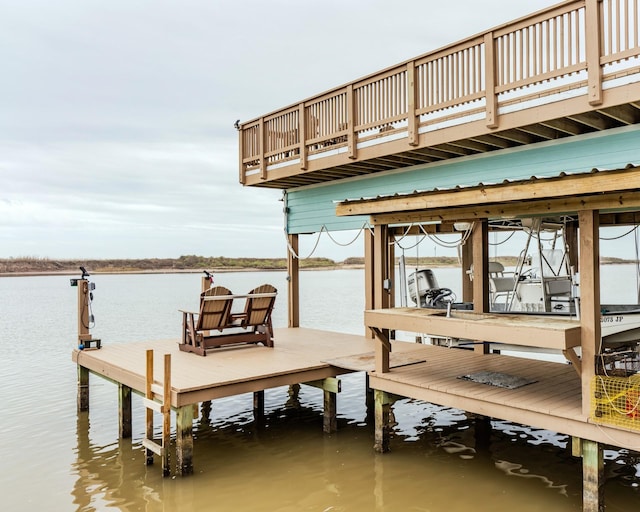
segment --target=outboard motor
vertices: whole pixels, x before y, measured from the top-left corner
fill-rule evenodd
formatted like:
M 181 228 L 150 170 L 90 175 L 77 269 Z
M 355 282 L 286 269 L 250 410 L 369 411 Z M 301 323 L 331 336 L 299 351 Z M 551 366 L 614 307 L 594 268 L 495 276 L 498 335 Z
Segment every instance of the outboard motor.
M 444 309 L 450 301 L 445 298 L 452 296 L 453 292 L 447 288 L 440 288 L 436 278 L 431 269 L 423 269 L 409 275 L 408 282 L 409 294 L 412 301 L 421 307 L 440 308 Z

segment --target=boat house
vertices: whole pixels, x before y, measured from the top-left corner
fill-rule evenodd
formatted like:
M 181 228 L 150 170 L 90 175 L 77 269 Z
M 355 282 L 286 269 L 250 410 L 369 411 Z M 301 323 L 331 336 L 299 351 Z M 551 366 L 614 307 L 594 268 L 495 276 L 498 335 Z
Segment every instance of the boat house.
M 640 20 L 637 0 L 570 0 L 240 124 L 239 131 L 239 181 L 245 186 L 283 189 L 289 252 L 289 328 L 300 326 L 297 248 L 301 235 L 323 231 L 365 229 L 365 335 L 375 339 L 375 370 L 369 373 L 369 383 L 375 394 L 376 451 L 387 451 L 389 439 L 389 406 L 395 396 L 409 397 L 572 435 L 574 455 L 583 457 L 584 510 L 603 510 L 603 444 L 640 451 L 640 379 L 637 367 L 621 376 L 603 360 L 600 289 L 600 226 L 637 225 L 640 218 Z M 571 266 L 579 276 L 579 314 L 559 315 L 492 311 L 488 235 L 494 225 L 505 220 L 563 218 Z M 404 234 L 417 233 L 460 233 L 464 301 L 470 305 L 465 309 L 395 307 L 394 238 Z M 458 350 L 425 343 L 421 362 L 395 367 L 390 363 L 400 341 L 393 340 L 398 331 L 469 340 L 474 350 Z M 567 357 L 563 363 L 513 357 L 495 352 L 496 343 L 553 349 Z M 498 387 L 459 378 L 485 372 L 514 376 L 527 382 L 527 386 Z

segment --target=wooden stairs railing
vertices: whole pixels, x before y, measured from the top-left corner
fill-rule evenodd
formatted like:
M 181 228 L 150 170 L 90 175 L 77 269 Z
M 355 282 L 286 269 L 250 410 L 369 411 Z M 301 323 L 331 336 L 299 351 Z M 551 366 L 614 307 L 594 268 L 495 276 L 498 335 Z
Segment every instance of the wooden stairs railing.
M 164 354 L 164 372 L 162 384 L 157 384 L 154 380 L 154 359 L 153 350 L 146 350 L 146 379 L 145 396 L 142 401 L 146 409 L 146 427 L 145 436 L 142 443 L 146 450 L 146 465 L 153 464 L 155 454 L 161 457 L 163 476 L 168 476 L 170 472 L 170 461 L 169 452 L 171 429 L 171 354 Z M 162 434 L 159 440 L 154 439 L 154 412 L 160 413 L 162 417 Z

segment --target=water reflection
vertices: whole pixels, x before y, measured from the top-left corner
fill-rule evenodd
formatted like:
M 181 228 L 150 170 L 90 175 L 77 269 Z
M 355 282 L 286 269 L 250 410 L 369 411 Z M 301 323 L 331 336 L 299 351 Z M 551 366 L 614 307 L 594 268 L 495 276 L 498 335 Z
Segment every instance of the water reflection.
M 73 490 L 73 502 L 79 511 L 108 510 L 159 510 L 346 511 L 361 510 L 490 511 L 501 510 L 538 511 L 545 508 L 556 511 L 581 510 L 581 462 L 569 453 L 567 436 L 467 414 L 461 411 L 404 399 L 392 405 L 396 419 L 389 455 L 373 454 L 373 425 L 362 407 L 356 417 L 339 404 L 338 433 L 322 435 L 322 391 L 302 386 L 297 397 L 287 386 L 265 392 L 266 412 L 260 420 L 254 418 L 251 394 L 244 395 L 234 404 L 224 400 L 201 404 L 199 417 L 194 423 L 194 476 L 162 478 L 159 465 L 145 467 L 139 431 L 133 439 L 103 446 L 91 441 L 91 427 L 87 414 L 77 416 L 77 459 L 72 468 L 77 478 Z M 611 452 L 616 454 L 607 484 L 607 510 L 628 510 L 639 503 L 636 470 L 637 459 L 628 452 Z M 350 375 L 343 384 L 346 404 L 362 393 L 363 375 Z

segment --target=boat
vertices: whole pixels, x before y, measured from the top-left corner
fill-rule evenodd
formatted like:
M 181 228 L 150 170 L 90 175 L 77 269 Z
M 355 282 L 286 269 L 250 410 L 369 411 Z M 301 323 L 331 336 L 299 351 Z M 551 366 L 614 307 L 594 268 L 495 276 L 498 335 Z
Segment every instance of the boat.
M 557 315 L 578 319 L 580 315 L 580 296 L 579 275 L 572 266 L 566 234 L 567 218 L 553 219 L 534 218 L 501 221 L 491 227 L 523 231 L 526 235 L 525 246 L 519 255 L 515 267 L 508 271 L 499 261 L 490 261 L 488 266 L 490 312 L 531 315 Z M 601 333 L 603 350 L 628 351 L 640 352 L 640 303 L 630 304 L 601 304 Z M 432 269 L 417 269 L 406 278 L 409 297 L 417 307 L 445 309 L 472 309 L 472 304 L 467 302 L 456 302 L 455 294 L 448 287 L 440 287 Z M 473 281 L 473 267 L 465 271 L 469 278 Z M 447 344 L 451 345 L 451 340 L 447 340 Z M 404 272 L 403 264 L 400 272 Z

